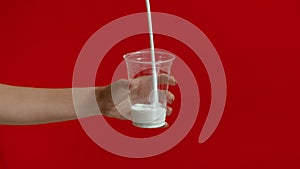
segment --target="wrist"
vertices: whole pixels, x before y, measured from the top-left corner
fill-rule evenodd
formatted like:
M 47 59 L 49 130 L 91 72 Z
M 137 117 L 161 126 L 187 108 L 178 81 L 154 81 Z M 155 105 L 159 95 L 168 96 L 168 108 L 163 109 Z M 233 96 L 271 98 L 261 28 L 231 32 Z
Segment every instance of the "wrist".
M 107 107 L 106 98 L 105 98 L 107 86 L 102 86 L 104 87 L 96 87 L 95 89 L 95 93 L 98 106 L 101 115 L 105 115 L 106 110 L 107 112 L 106 107 Z

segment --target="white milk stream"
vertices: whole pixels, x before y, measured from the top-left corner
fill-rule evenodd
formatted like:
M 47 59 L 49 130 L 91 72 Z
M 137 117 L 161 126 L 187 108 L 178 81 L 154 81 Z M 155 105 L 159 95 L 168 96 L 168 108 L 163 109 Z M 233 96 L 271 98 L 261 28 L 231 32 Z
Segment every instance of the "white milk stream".
M 150 41 L 151 52 L 152 70 L 153 79 L 152 80 L 154 93 L 154 97 L 153 102 L 152 104 L 157 105 L 159 104 L 158 100 L 157 79 L 157 75 L 155 61 L 155 53 L 154 42 L 153 35 L 152 22 L 151 13 L 150 4 L 149 0 L 146 0 L 147 11 L 148 21 L 148 25 Z

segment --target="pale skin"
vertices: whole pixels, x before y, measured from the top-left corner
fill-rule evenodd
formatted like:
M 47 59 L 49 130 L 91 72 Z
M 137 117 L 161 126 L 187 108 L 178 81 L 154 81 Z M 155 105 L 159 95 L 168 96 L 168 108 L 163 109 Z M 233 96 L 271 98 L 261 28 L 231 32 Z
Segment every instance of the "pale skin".
M 72 88 L 54 89 L 40 88 L 22 87 L 0 84 L 0 124 L 15 125 L 26 125 L 39 124 L 72 120 L 77 118 L 73 103 L 72 94 Z M 96 112 L 94 113 L 114 118 L 125 119 L 126 114 L 130 114 L 130 102 L 128 98 L 128 86 L 130 86 L 130 90 L 135 91 L 139 90 L 140 86 L 149 84 L 152 76 L 147 76 L 138 78 L 130 82 L 127 80 L 119 80 L 107 86 L 92 88 L 86 88 L 91 95 L 95 93 L 97 102 L 99 106 L 100 112 Z M 165 74 L 159 76 L 161 84 L 167 82 L 171 85 L 176 85 L 176 80 L 172 77 L 168 78 Z M 167 103 L 172 103 L 174 100 L 174 96 L 171 92 L 166 92 Z M 88 101 L 83 101 L 81 105 L 87 109 L 89 109 L 89 105 Z M 167 115 L 171 114 L 172 110 L 169 106 L 167 109 Z M 114 91 L 114 102 L 112 98 L 112 91 Z M 137 93 L 136 97 L 138 98 L 138 92 L 132 92 Z M 90 114 L 86 114 L 86 116 L 90 116 Z

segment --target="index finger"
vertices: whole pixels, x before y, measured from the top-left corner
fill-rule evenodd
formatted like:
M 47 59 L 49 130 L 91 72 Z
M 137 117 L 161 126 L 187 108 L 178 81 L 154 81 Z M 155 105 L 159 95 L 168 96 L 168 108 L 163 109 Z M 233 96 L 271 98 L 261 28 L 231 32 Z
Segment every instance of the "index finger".
M 174 77 L 167 74 L 159 74 L 158 77 L 158 83 L 161 84 L 167 84 L 167 82 L 171 85 L 173 86 L 177 84 L 177 83 Z

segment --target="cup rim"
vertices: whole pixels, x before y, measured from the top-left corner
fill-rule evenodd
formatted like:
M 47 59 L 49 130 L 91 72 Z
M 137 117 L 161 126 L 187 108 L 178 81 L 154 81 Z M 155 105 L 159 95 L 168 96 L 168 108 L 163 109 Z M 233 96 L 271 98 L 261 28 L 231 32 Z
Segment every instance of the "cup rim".
M 147 61 L 131 60 L 129 58 L 130 56 L 140 54 L 146 54 L 151 52 L 151 50 L 143 50 L 141 51 L 131 52 L 123 55 L 124 60 L 127 62 L 134 63 L 151 64 L 154 62 L 151 61 Z M 169 52 L 159 51 L 154 51 L 156 55 L 157 54 L 164 54 L 170 56 L 170 58 L 166 60 L 160 61 L 155 61 L 154 63 L 157 64 L 171 62 L 174 60 L 175 60 L 175 54 Z

